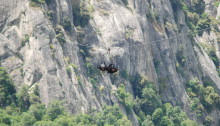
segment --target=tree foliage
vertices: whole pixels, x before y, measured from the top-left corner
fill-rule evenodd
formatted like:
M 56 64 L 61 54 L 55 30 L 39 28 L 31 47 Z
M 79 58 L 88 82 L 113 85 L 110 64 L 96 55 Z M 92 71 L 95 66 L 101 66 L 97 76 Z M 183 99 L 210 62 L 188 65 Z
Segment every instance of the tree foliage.
M 131 78 L 131 82 L 133 86 L 134 95 L 136 96 L 134 108 L 134 112 L 138 115 L 141 120 L 144 121 L 146 115 L 151 115 L 154 111 L 156 109 L 161 105 L 161 101 L 160 96 L 159 96 L 155 86 L 152 82 L 148 81 L 147 77 L 141 76 L 140 74 L 136 74 L 135 76 Z
M 133 109 L 133 107 L 134 105 L 132 95 L 130 93 L 126 92 L 125 86 L 122 84 L 118 87 L 117 94 L 118 98 L 120 102 L 124 105 L 128 113 L 129 112 Z
M 64 108 L 60 102 L 59 101 L 55 101 L 51 103 L 48 107 L 46 112 L 50 119 L 52 121 L 58 117 L 59 115 L 63 115 L 64 113 Z
M 15 95 L 16 91 L 13 83 L 11 79 L 4 68 L 0 67 L 0 107 L 6 107 L 6 106 L 11 104 L 11 103 L 15 102 L 16 98 Z
M 74 25 L 77 26 L 85 27 L 88 23 L 91 17 L 92 10 L 91 10 L 87 7 L 85 3 L 81 3 L 79 7 L 77 6 L 73 6 L 73 13 L 74 21 Z
M 2 91 L 12 91 L 12 93 L 7 93 L 7 95 L 1 95 L 7 97 L 11 97 L 13 96 L 16 101 L 12 99 L 10 102 L 5 102 L 5 104 L 1 106 L 0 113 L 0 125 L 9 125 L 16 126 L 18 125 L 27 126 L 31 125 L 36 126 L 48 126 L 46 125 L 55 126 L 81 125 L 97 126 L 95 125 L 102 126 L 112 125 L 117 126 L 132 126 L 131 122 L 128 120 L 127 116 L 123 114 L 118 106 L 103 106 L 102 110 L 101 112 L 91 111 L 87 113 L 75 115 L 71 115 L 64 109 L 63 104 L 59 101 L 54 101 L 49 104 L 48 107 L 40 103 L 39 98 L 40 96 L 38 87 L 36 84 L 34 89 L 27 86 L 22 86 L 16 94 L 16 92 L 12 82 L 6 72 L 3 69 L 0 73 L 1 75 L 0 81 L 1 87 L 4 87 Z M 132 78 L 131 81 L 137 85 L 133 84 L 133 88 L 135 92 L 136 99 L 134 101 L 131 94 L 127 92 L 125 87 L 122 83 L 118 88 L 117 93 L 118 99 L 125 107 L 128 112 L 134 111 L 138 116 L 140 123 L 144 126 L 184 126 L 190 124 L 194 125 L 195 123 L 188 119 L 185 113 L 181 111 L 180 107 L 174 107 L 168 103 L 162 105 L 161 100 L 155 87 L 153 83 L 148 81 L 146 77 L 136 75 L 137 78 Z M 202 94 L 200 98 L 203 98 L 205 103 L 210 104 L 220 103 L 215 101 L 218 98 L 213 88 L 208 86 L 205 88 L 199 87 L 199 82 L 195 81 L 191 81 L 188 85 L 190 89 L 198 94 Z M 213 122 L 208 116 L 204 124 L 208 125 Z M 11 87 L 13 88 L 8 88 L 7 86 Z
M 205 87 L 201 84 L 200 84 L 199 80 L 195 78 L 189 81 L 186 86 L 187 86 L 187 93 L 191 99 L 191 109 L 196 111 L 197 115 L 197 116 L 201 117 L 204 110 L 207 110 L 209 113 L 214 107 L 218 107 L 216 108 L 220 109 L 219 104 L 220 106 L 220 96 L 216 92 L 212 86 L 209 86 L 213 84 L 203 84 L 208 86 Z
M 65 30 L 70 31 L 70 30 L 72 26 L 72 25 L 69 18 L 68 17 L 64 17 L 63 22 L 62 20 L 61 24 Z
M 28 91 L 28 86 L 24 85 L 16 95 L 17 95 L 18 103 L 18 105 L 22 111 L 25 111 L 29 109 L 30 105 L 30 97 Z

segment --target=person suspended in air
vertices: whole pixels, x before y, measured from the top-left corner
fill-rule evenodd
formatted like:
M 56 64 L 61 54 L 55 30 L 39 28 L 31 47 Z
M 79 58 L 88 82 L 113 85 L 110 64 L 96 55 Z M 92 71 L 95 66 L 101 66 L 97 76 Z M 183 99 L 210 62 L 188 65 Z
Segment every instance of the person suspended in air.
M 112 64 L 111 64 L 107 67 L 105 63 L 102 63 L 96 67 L 102 71 L 107 71 L 109 73 L 114 73 L 118 71 L 118 68 L 114 66 L 116 65 Z
M 102 71 L 105 71 L 107 68 L 106 64 L 104 63 L 106 62 L 102 62 L 101 64 L 96 67 Z
M 118 71 L 118 68 L 116 67 L 115 66 L 113 63 L 109 63 L 111 64 L 108 66 L 104 63 L 106 62 L 102 62 L 101 64 L 96 67 L 102 71 L 107 71 L 109 73 L 114 73 Z M 107 51 L 107 54 L 110 54 L 110 47 Z M 110 59 L 112 62 L 112 57 Z M 104 57 L 103 59 L 104 55 L 102 58 L 103 61 Z
M 108 72 L 109 73 L 114 73 L 118 71 L 118 70 L 117 66 L 116 68 L 114 64 L 110 64 L 106 69 Z

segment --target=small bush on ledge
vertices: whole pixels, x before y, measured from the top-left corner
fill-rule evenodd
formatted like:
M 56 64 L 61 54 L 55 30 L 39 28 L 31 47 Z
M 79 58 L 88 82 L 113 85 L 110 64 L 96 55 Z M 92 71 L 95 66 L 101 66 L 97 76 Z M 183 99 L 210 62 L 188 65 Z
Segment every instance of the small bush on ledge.
M 39 7 L 41 5 L 39 4 L 44 4 L 45 2 L 45 0 L 30 0 L 30 6 L 35 7 Z

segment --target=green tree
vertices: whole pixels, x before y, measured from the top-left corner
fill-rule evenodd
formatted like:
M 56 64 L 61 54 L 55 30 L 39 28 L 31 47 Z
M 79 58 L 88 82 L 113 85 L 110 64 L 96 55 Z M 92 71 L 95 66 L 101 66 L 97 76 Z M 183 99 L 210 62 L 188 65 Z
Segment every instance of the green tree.
M 54 120 L 59 126 L 71 126 L 72 124 L 72 126 L 76 124 L 73 123 L 74 119 L 73 116 L 67 115 L 62 115 L 60 116 Z
M 39 121 L 33 124 L 35 125 L 32 126 L 59 126 L 56 122 L 50 121 Z
M 80 114 L 75 116 L 74 117 L 74 122 L 73 120 L 74 125 L 83 126 L 85 125 L 86 126 L 92 125 L 91 126 L 95 125 L 95 123 L 96 123 L 94 119 L 98 117 L 93 117 L 87 114 Z M 98 119 L 97 122 L 99 121 Z M 102 124 L 101 122 L 100 125 Z M 104 126 L 104 123 L 103 124 Z
M 198 22 L 196 26 L 196 30 L 199 31 L 198 34 L 200 37 L 202 35 L 203 31 L 200 30 L 204 29 L 209 28 L 211 23 L 211 19 L 209 18 L 207 14 L 203 13 L 200 20 Z
M 80 7 L 76 6 L 73 6 L 73 10 L 74 24 L 75 26 L 79 26 L 84 27 L 88 24 L 91 17 L 91 16 L 90 12 L 91 13 L 88 8 L 87 8 L 85 3 L 81 3 L 83 4 L 80 4 Z
M 40 96 L 39 90 L 39 86 L 37 85 L 36 85 L 33 91 L 34 95 L 39 96 Z
M 142 122 L 146 120 L 146 116 L 144 112 L 143 112 L 141 107 L 142 103 L 142 99 L 140 99 L 137 97 L 134 102 L 135 103 L 134 108 L 135 109 L 133 109 L 135 113 L 138 117 L 139 122 Z
M 185 119 L 182 123 L 181 121 L 181 126 L 198 126 L 198 125 L 195 121 L 188 119 L 186 121 Z
M 16 100 L 15 94 L 16 92 L 14 85 L 12 81 L 6 71 L 3 67 L 0 67 L 0 107 L 4 107 L 11 104 L 12 103 Z
M 154 126 L 154 124 L 151 119 L 151 117 L 152 116 L 148 115 L 147 116 L 143 123 L 142 122 L 142 126 Z
M 45 2 L 45 0 L 30 0 L 30 6 L 35 7 L 39 7 L 41 5 L 39 4 L 44 4 Z
M 173 122 L 167 117 L 169 116 L 163 116 L 159 124 L 159 126 L 174 126 Z
M 217 92 L 216 94 L 213 87 L 211 86 L 207 86 L 204 90 L 203 94 L 202 95 L 202 100 L 201 98 L 202 103 L 207 110 L 210 111 L 212 110 L 215 104 L 215 101 L 218 96 Z
M 127 111 L 128 112 L 129 112 L 133 109 L 134 103 L 133 102 L 133 98 L 131 94 L 127 92 L 126 91 L 125 87 L 122 83 L 118 88 L 117 93 L 118 98 L 120 102 L 124 105 Z
M 62 20 L 61 24 L 65 30 L 69 31 L 70 30 L 72 26 L 69 18 L 68 17 L 64 17 L 63 22 Z
M 46 109 L 44 104 L 34 104 L 32 105 L 31 105 L 29 109 L 29 113 L 30 113 L 35 116 L 35 117 L 38 121 L 42 120 L 42 119 L 46 112 Z
M 144 88 L 142 92 L 143 92 L 142 95 L 141 105 L 141 109 L 147 114 L 152 114 L 156 108 L 158 108 L 161 104 L 160 98 L 159 95 L 157 95 L 155 91 L 151 88 Z
M 208 116 L 205 118 L 204 124 L 203 122 L 204 126 L 211 126 L 213 124 L 213 120 L 212 117 Z
M 183 0 L 172 0 L 170 1 L 172 6 L 172 7 L 174 10 L 174 12 L 183 8 L 184 2 L 183 4 Z
M 116 125 L 117 126 L 132 126 L 131 121 L 130 123 L 130 119 L 129 121 L 126 116 L 121 117 L 123 118 L 117 120 Z
M 25 113 L 22 113 L 21 118 L 21 122 L 18 123 L 21 124 L 23 126 L 29 126 L 33 125 L 36 121 L 36 118 L 34 117 L 35 116 L 27 112 L 23 112 Z
M 29 109 L 30 103 L 30 97 L 28 93 L 28 86 L 27 85 L 23 85 L 20 90 L 16 95 L 17 95 L 18 102 L 18 106 L 19 106 L 21 111 L 27 111 Z
M 163 110 L 160 108 L 158 108 L 153 112 L 152 116 L 152 120 L 156 126 L 157 125 L 160 123 L 160 122 L 163 116 Z
M 4 123 L 0 123 L 1 126 L 8 126 L 8 125 Z
M 147 87 L 148 82 L 147 81 L 143 81 L 142 82 L 143 78 L 140 74 L 136 74 L 136 75 L 130 78 L 130 82 L 131 80 L 133 91 L 136 98 L 136 96 L 140 98 L 141 98 L 142 94 L 142 90 L 146 87 Z
M 56 101 L 52 101 L 54 102 L 50 103 L 47 109 L 46 113 L 49 117 L 51 120 L 52 121 L 58 117 L 60 115 L 64 114 L 64 108 L 61 103 L 62 102 Z
M 122 112 L 120 111 L 119 107 L 115 106 L 110 107 L 112 106 L 105 106 L 104 105 L 103 110 L 101 114 L 101 117 L 102 115 L 104 122 L 102 123 L 106 124 L 113 125 L 117 122 L 117 120 L 122 118 L 123 116 Z
M 181 125 L 181 122 L 187 119 L 187 117 L 185 113 L 181 111 L 181 110 L 178 106 L 174 107 L 169 103 L 165 103 L 167 104 L 164 104 L 162 108 L 165 115 L 170 118 L 173 123 L 177 126 Z
M 6 114 L 4 110 L 0 109 L 0 125 L 1 123 L 5 125 L 10 125 L 11 123 L 10 118 L 11 118 L 9 114 L 8 116 L 7 112 Z
M 60 33 L 56 35 L 57 40 L 62 44 L 66 42 L 65 38 L 63 33 Z
M 126 123 L 127 126 L 131 126 L 131 122 L 129 121 L 125 115 L 124 116 L 118 106 L 105 106 L 107 105 L 103 106 L 103 108 L 102 112 L 95 114 L 95 118 L 92 119 L 97 121 L 95 121 L 97 125 L 101 126 L 106 125 L 112 125 L 119 126 L 123 124 L 125 125 L 123 126 L 125 126 Z

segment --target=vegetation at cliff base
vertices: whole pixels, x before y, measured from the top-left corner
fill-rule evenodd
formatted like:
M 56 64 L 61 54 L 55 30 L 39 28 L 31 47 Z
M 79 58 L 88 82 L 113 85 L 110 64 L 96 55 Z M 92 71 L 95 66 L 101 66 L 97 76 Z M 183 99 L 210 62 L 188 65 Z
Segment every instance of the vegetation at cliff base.
M 149 81 L 146 76 L 143 76 L 139 74 L 137 74 L 134 76 L 128 76 L 124 71 L 123 74 L 124 78 L 129 78 L 133 88 L 134 94 L 136 98 L 134 100 L 133 110 L 136 115 L 137 115 L 139 123 L 143 126 L 196 126 L 198 125 L 195 121 L 191 120 L 187 117 L 186 113 L 181 110 L 178 106 L 175 107 L 169 103 L 162 103 L 161 100 L 162 100 L 156 87 L 155 84 Z M 128 93 L 123 93 L 126 95 L 122 95 L 129 97 Z M 120 86 L 119 89 L 122 90 L 123 86 Z M 129 101 L 128 99 L 127 102 Z
M 105 1 L 101 0 L 93 1 L 89 0 L 75 1 L 32 0 L 28 0 L 31 11 L 25 3 L 21 10 L 22 12 L 15 15 L 8 13 L 5 20 L 2 25 L 3 33 L 12 49 L 1 56 L 6 59 L 15 53 L 24 56 L 14 64 L 10 64 L 6 67 L 14 67 L 19 67 L 20 63 L 25 67 L 20 69 L 23 79 L 15 82 L 30 82 L 30 85 L 22 84 L 17 84 L 22 86 L 16 87 L 11 78 L 4 68 L 0 67 L 0 126 L 131 126 L 138 122 L 142 126 L 198 126 L 200 122 L 205 126 L 211 126 L 216 118 L 211 118 L 216 114 L 211 112 L 220 110 L 220 98 L 216 83 L 219 78 L 205 72 L 214 69 L 205 68 L 209 62 L 204 61 L 205 67 L 199 65 L 203 60 L 193 63 L 200 56 L 209 57 L 216 67 L 216 71 L 211 71 L 214 75 L 217 70 L 220 77 L 220 63 L 216 47 L 216 41 L 220 41 L 217 34 L 210 35 L 202 34 L 205 32 L 209 34 L 211 30 L 220 33 L 219 26 L 219 21 L 211 16 L 212 4 L 214 4 L 213 11 L 219 6 L 219 1 L 212 2 L 208 4 L 203 0 L 194 0 L 190 1 L 180 0 L 156 1 L 152 0 L 142 1 L 137 0 L 133 3 L 127 0 L 111 1 Z M 28 44 L 31 48 L 27 52 L 33 52 L 37 49 L 41 51 L 45 48 L 44 54 L 37 59 L 46 58 L 48 45 L 52 53 L 53 62 L 47 62 L 47 64 L 53 63 L 51 69 L 46 65 L 42 73 L 50 76 L 61 78 L 57 83 L 49 80 L 43 80 L 42 84 L 53 83 L 48 86 L 48 90 L 56 91 L 54 87 L 55 83 L 62 88 L 61 93 L 66 101 L 48 101 L 46 105 L 41 102 L 42 98 L 40 92 L 39 84 L 35 83 L 36 77 L 29 65 L 36 66 L 35 59 L 29 59 L 24 47 Z M 127 70 L 121 70 L 119 76 L 110 73 L 107 75 L 97 70 L 95 63 L 99 62 L 99 59 L 107 59 L 107 62 L 111 62 L 111 55 L 115 58 L 121 68 L 127 68 Z M 190 40 L 195 33 L 199 42 L 202 35 L 210 40 L 213 45 L 205 44 L 198 44 L 199 49 L 193 47 L 198 41 L 194 42 Z M 104 49 L 95 49 L 103 46 L 106 48 L 109 46 L 113 48 L 113 53 L 105 55 Z M 19 44 L 21 48 L 17 49 L 17 45 L 13 46 L 13 40 L 19 40 Z M 73 98 L 80 96 L 85 96 L 81 103 Z M 143 45 L 149 43 L 149 48 L 142 47 L 140 48 L 136 45 Z M 69 78 L 62 76 L 63 71 L 67 73 Z M 187 115 L 188 114 L 199 122 L 191 120 Z M 51 20 L 44 20 L 43 14 Z M 139 49 L 131 51 L 135 45 Z M 103 58 L 98 58 L 94 56 L 102 55 L 103 54 Z M 21 5 L 26 2 L 19 2 L 15 4 Z M 125 11 L 125 7 L 132 12 L 132 16 L 129 11 Z M 84 109 L 83 113 L 74 113 Z M 54 98 L 58 98 L 62 95 L 57 94 Z M 95 101 L 90 107 L 91 99 Z M 29 30 L 31 34 L 23 34 Z M 39 20 L 33 18 L 39 15 Z M 116 50 L 119 45 L 122 50 Z M 80 92 L 73 92 L 76 88 Z M 12 32 L 11 26 L 16 29 Z M 146 75 L 152 74 L 149 79 Z M 197 76 L 198 78 L 191 78 L 191 76 Z M 209 6 L 209 11 L 204 10 Z M 25 71 L 30 72 L 25 76 Z M 178 48 L 178 44 L 184 47 Z M 209 77 L 215 80 L 215 84 Z M 153 39 L 157 40 L 155 45 Z M 62 46 L 62 49 L 56 48 L 60 46 Z M 110 106 L 103 104 L 107 102 Z M 126 51 L 133 54 L 126 54 Z M 92 95 L 90 98 L 85 95 Z M 91 108 L 96 105 L 98 108 Z M 186 39 L 188 34 L 190 39 Z M 171 42 L 176 40 L 176 44 Z M 135 68 L 137 64 L 141 66 Z M 39 70 L 43 66 L 38 66 Z M 51 98 L 46 98 L 46 100 L 51 100 Z M 76 108 L 71 108 L 71 104 Z M 68 112 L 67 108 L 73 112 Z M 93 45 L 98 45 L 94 48 L 93 49 Z M 143 75 L 137 72 L 145 73 Z M 73 62 L 80 65 L 72 64 Z M 212 36 L 216 37 L 212 40 Z M 149 68 L 152 66 L 156 68 Z
M 125 126 L 131 126 L 131 122 L 128 119 L 121 111 L 118 106 L 110 106 L 104 105 L 101 112 L 92 109 L 87 113 L 82 114 L 72 115 L 68 112 L 66 110 L 63 106 L 64 106 L 64 102 L 56 101 L 51 102 L 47 107 L 43 104 L 40 103 L 40 98 L 39 89 L 36 84 L 34 88 L 30 88 L 27 86 L 22 86 L 16 93 L 15 87 L 12 81 L 7 73 L 4 68 L 0 67 L 0 91 L 1 89 L 0 96 L 0 125 L 3 126 L 32 126 L 73 126 L 77 125 L 84 126 L 84 125 L 95 126 L 99 125 L 102 126 L 106 125 Z
M 5 107 L 11 104 L 13 104 L 16 100 L 16 93 L 15 95 L 16 91 L 14 85 L 12 81 L 6 72 L 4 68 L 0 67 L 0 107 Z
M 69 114 L 64 107 L 65 102 L 55 101 L 51 102 L 47 107 L 40 102 L 40 96 L 38 84 L 31 88 L 27 86 L 22 86 L 16 93 L 15 87 L 12 81 L 8 75 L 4 68 L 0 68 L 0 86 L 1 91 L 0 95 L 1 99 L 0 114 L 0 124 L 5 126 L 9 125 L 14 126 L 31 126 L 29 125 L 38 126 L 52 125 L 57 126 L 79 125 L 104 126 L 104 125 L 125 126 L 130 126 L 133 124 L 129 121 L 127 116 L 123 113 L 117 105 L 111 106 L 103 105 L 102 110 L 100 112 L 92 108 L 86 113 L 81 113 L 74 115 Z M 138 85 L 135 88 L 137 98 L 133 101 L 132 95 L 126 91 L 125 86 L 122 84 L 118 87 L 117 94 L 120 103 L 125 107 L 129 115 L 133 110 L 137 115 L 139 119 L 140 124 L 144 126 L 149 125 L 161 126 L 170 125 L 177 125 L 188 126 L 189 123 L 195 123 L 187 118 L 186 114 L 181 111 L 179 107 L 173 107 L 170 103 L 165 104 L 161 104 L 159 96 L 153 83 L 149 82 L 146 78 L 141 77 L 140 75 L 136 75 L 136 77 L 130 80 Z M 211 119 L 207 117 L 206 124 L 210 123 Z

